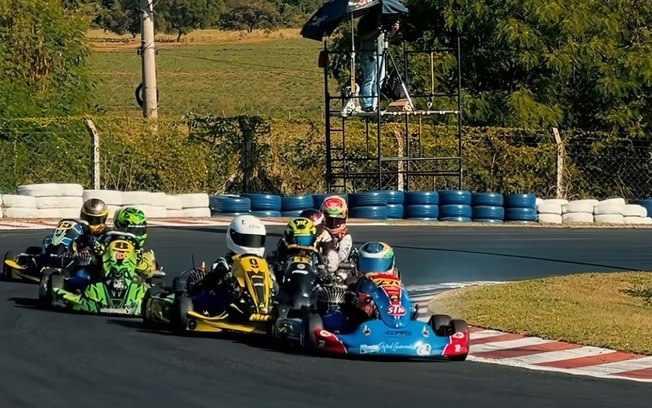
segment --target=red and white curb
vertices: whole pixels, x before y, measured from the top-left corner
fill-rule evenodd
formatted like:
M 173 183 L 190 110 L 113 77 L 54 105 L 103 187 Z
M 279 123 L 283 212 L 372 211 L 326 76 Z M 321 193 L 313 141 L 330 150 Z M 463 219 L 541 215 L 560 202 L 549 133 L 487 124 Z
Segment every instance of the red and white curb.
M 470 327 L 470 335 L 471 347 L 468 361 L 482 362 L 522 368 L 610 379 L 618 379 L 652 383 L 652 356 L 617 351 L 598 347 L 586 346 L 560 341 L 549 340 L 537 337 L 532 337 L 475 327 Z M 489 282 L 473 282 L 471 283 L 453 283 L 434 285 L 429 295 L 409 288 L 410 292 L 415 294 L 411 299 L 420 305 L 419 320 L 425 321 L 429 320 L 428 304 L 436 292 L 457 287 L 482 284 Z

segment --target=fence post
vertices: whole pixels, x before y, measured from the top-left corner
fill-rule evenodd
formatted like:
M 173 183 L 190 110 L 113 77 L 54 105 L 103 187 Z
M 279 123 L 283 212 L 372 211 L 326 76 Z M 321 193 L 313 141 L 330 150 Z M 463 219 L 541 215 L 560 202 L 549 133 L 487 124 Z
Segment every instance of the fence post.
M 93 182 L 93 189 L 100 189 L 100 141 L 99 134 L 93 122 L 89 117 L 85 121 L 86 125 L 90 132 L 91 138 L 92 148 L 91 146 L 92 165 L 91 174 Z
M 564 145 L 561 139 L 560 134 L 557 127 L 552 128 L 555 140 L 556 146 L 556 198 L 561 199 L 565 198 L 566 194 L 564 187 L 563 181 L 564 163 L 563 161 L 564 157 Z

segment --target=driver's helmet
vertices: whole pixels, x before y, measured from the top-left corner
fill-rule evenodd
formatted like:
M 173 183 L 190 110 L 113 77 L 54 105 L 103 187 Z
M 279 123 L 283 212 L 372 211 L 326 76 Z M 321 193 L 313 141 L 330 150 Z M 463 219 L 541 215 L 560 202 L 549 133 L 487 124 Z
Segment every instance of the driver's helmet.
M 363 274 L 374 274 L 393 273 L 395 262 L 395 258 L 393 248 L 389 245 L 383 242 L 375 241 L 364 243 L 357 252 L 356 265 L 358 271 Z
M 227 248 L 238 255 L 249 254 L 253 254 L 263 258 L 265 252 L 266 228 L 263 222 L 256 217 L 251 215 L 242 215 L 234 218 L 227 228 L 226 237 Z
M 147 223 L 145 214 L 142 210 L 132 207 L 124 207 L 115 212 L 113 222 L 115 230 L 130 233 L 134 235 L 138 246 L 142 248 L 144 246 L 148 236 L 147 233 Z
M 97 198 L 92 198 L 83 203 L 80 213 L 80 219 L 86 222 L 92 234 L 102 234 L 106 229 L 106 223 L 109 212 L 108 208 L 105 202 Z
M 348 206 L 344 198 L 337 196 L 326 197 L 319 210 L 324 214 L 325 220 L 325 225 L 328 230 L 335 234 L 345 231 L 346 227 L 346 223 L 348 216 Z
M 306 209 L 301 212 L 299 216 L 303 218 L 306 218 L 312 221 L 315 227 L 317 232 L 317 236 L 319 236 L 323 233 L 325 226 L 325 217 L 323 213 L 316 209 Z
M 309 218 L 298 217 L 291 220 L 287 225 L 283 237 L 287 245 L 297 245 L 303 247 L 314 247 L 317 239 L 317 230 L 314 224 Z

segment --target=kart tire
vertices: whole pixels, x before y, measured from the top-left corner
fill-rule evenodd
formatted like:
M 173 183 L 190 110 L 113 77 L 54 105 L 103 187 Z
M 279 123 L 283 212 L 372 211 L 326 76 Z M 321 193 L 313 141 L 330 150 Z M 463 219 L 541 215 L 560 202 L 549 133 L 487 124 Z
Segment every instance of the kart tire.
M 323 329 L 323 322 L 321 317 L 318 313 L 306 310 L 303 319 L 303 326 L 304 332 L 302 336 L 301 343 L 304 349 L 309 353 L 313 353 L 317 351 L 317 340 L 314 331 Z
M 470 206 L 472 201 L 472 195 L 470 191 L 462 190 L 439 190 L 438 192 L 440 209 L 445 206 L 450 205 L 459 205 Z
M 447 332 L 449 331 L 450 325 L 452 320 L 450 316 L 444 315 L 434 314 L 436 315 L 432 315 L 428 322 L 428 323 L 433 330 L 437 336 L 441 336 L 446 337 L 450 334 Z
M 452 328 L 452 333 L 463 332 L 468 334 L 468 325 L 465 320 L 457 319 L 453 319 L 450 324 Z M 465 355 L 453 356 L 449 358 L 452 361 L 465 361 L 468 354 L 463 354 Z
M 149 288 L 145 293 L 142 300 L 141 307 L 141 316 L 143 320 L 143 325 L 145 329 L 154 329 L 157 323 L 147 317 L 147 309 L 148 305 L 147 304 L 151 297 L 152 292 L 154 288 Z
M 503 195 L 499 193 L 483 192 L 473 192 L 472 195 L 472 206 L 477 207 L 477 206 L 498 207 L 503 207 L 504 203 L 504 199 Z
M 13 251 L 7 251 L 5 254 L 3 261 L 2 278 L 2 280 L 7 281 L 12 281 L 12 268 L 5 264 L 4 265 L 4 260 L 12 260 L 17 261 L 17 257 L 15 252 Z
M 390 219 L 403 219 L 404 215 L 404 206 L 401 204 L 388 204 L 387 207 L 387 218 Z
M 173 278 L 173 280 L 172 285 L 174 293 L 177 294 L 185 294 L 187 289 L 187 280 L 185 276 L 177 276 Z
M 387 190 L 388 204 L 398 205 L 402 205 L 404 202 L 405 197 L 405 193 L 403 191 L 397 190 Z
M 193 309 L 192 299 L 186 295 L 181 293 L 175 295 L 172 307 L 172 312 L 171 321 L 172 331 L 177 334 L 182 334 L 187 330 L 189 321 L 186 313 Z
M 349 196 L 348 206 L 351 208 L 360 207 L 383 207 L 387 205 L 389 197 L 387 191 L 383 190 L 376 190 L 374 191 L 358 192 Z
M 404 205 L 408 206 L 415 205 L 439 205 L 439 195 L 437 191 L 412 191 L 405 193 Z
M 506 209 L 513 208 L 532 208 L 536 209 L 537 205 L 536 202 L 536 198 L 537 198 L 535 194 L 504 194 L 504 206 Z

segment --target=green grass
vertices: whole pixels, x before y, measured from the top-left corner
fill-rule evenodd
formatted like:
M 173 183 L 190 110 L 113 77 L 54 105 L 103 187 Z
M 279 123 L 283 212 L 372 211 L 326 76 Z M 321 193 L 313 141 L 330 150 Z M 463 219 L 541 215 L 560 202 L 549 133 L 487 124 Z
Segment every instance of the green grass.
M 319 118 L 323 110 L 323 71 L 316 66 L 321 43 L 289 36 L 290 38 L 247 39 L 239 40 L 217 38 L 213 42 L 177 44 L 159 43 L 159 52 L 157 58 L 157 77 L 160 96 L 159 103 L 160 116 L 176 116 L 192 111 L 200 113 L 221 115 L 256 114 L 267 116 L 291 118 L 303 117 Z M 96 103 L 110 113 L 141 115 L 141 111 L 135 101 L 134 92 L 141 79 L 141 59 L 136 53 L 138 39 L 127 44 L 95 46 L 90 62 L 90 68 L 101 80 L 97 90 Z
M 429 306 L 430 312 L 448 314 L 456 318 L 464 318 L 472 325 L 545 338 L 652 355 L 652 305 L 652 272 L 631 272 L 625 273 L 593 273 L 515 282 L 497 285 L 469 287 L 446 292 L 436 297 Z

